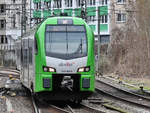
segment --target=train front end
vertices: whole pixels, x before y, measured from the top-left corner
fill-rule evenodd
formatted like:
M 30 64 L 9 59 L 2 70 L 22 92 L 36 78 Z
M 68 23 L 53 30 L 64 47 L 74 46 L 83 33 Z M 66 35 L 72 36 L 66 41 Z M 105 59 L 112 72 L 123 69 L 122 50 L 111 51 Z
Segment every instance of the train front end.
M 85 94 L 94 92 L 95 84 L 95 78 L 94 74 L 95 74 L 94 52 L 94 36 L 92 31 L 86 23 L 82 19 L 73 17 L 52 17 L 54 18 L 49 18 L 44 21 L 40 26 L 37 31 L 35 35 L 35 52 L 36 50 L 35 59 L 35 75 L 34 92 L 38 93 L 39 92 L 49 92 L 49 93 L 68 88 L 69 89 L 74 93 L 71 94 L 77 94 L 84 93 L 84 96 Z

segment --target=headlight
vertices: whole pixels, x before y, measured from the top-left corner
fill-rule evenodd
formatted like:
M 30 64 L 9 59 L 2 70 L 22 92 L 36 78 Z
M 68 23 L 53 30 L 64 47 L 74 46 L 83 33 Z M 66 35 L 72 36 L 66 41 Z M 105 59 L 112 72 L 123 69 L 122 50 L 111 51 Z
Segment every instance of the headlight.
M 43 69 L 44 72 L 56 72 L 56 69 L 51 67 L 48 67 L 44 66 Z
M 49 72 L 56 72 L 55 69 L 50 67 L 49 70 Z
M 84 72 L 84 68 L 82 67 L 78 69 L 78 72 Z
M 90 66 L 86 66 L 88 67 L 82 67 L 78 68 L 78 71 L 76 72 L 89 72 L 90 70 Z

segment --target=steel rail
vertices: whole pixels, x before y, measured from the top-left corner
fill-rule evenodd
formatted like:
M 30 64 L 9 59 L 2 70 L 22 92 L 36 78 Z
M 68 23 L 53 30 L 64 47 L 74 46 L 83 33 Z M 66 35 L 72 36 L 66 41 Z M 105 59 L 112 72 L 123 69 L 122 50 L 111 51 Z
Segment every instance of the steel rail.
M 98 80 L 96 80 L 96 90 L 97 92 L 101 92 L 115 98 L 126 102 L 131 103 L 135 105 L 143 107 L 148 108 L 150 109 L 150 99 L 146 97 L 136 94 L 133 93 L 122 89 L 116 87 L 102 81 Z
M 143 89 L 144 94 L 149 95 L 149 96 L 147 96 L 137 93 L 135 93 L 125 89 L 122 90 L 128 91 L 128 92 L 136 95 L 136 94 L 144 97 L 145 98 L 149 98 L 150 100 L 150 93 L 150 92 L 147 92 L 147 91 Z M 133 87 L 137 89 L 140 89 L 140 87 L 130 84 L 127 83 L 123 81 L 124 82 L 120 85 L 126 85 L 130 87 Z M 102 78 L 106 79 L 112 82 L 112 81 L 115 82 L 119 83 L 120 80 L 118 80 L 108 77 L 103 77 L 105 76 L 101 77 Z M 97 79 L 100 80 L 102 79 Z
M 37 103 L 34 97 L 32 97 L 32 102 L 34 110 L 35 113 L 52 113 L 50 112 L 57 113 L 70 113 L 70 112 L 58 107 L 54 105 L 50 105 L 42 104 L 38 102 Z
M 84 109 L 91 112 L 92 113 L 107 113 L 105 112 L 100 110 L 89 106 L 81 103 L 80 104 L 82 108 L 83 109 Z
M 4 73 L 0 73 L 0 77 L 9 77 L 9 75 L 12 75 L 13 78 L 18 78 L 19 80 L 20 76 L 16 74 Z
M 66 105 L 68 109 L 69 109 L 71 113 L 75 113 L 75 111 L 69 106 L 71 105 L 66 104 L 68 105 Z
M 67 103 L 67 106 L 69 109 L 71 113 L 107 113 L 103 111 L 102 111 L 99 109 L 97 109 L 93 107 L 91 107 L 82 103 L 79 104 L 75 103 L 71 103 L 68 105 Z M 71 107 L 70 108 L 70 106 L 71 106 Z
M 50 105 L 50 108 L 49 106 L 48 110 L 53 111 L 55 111 L 55 113 L 71 113 L 69 111 L 65 110 L 54 105 Z M 43 113 L 45 113 L 44 111 Z
M 136 93 L 131 92 L 125 89 L 122 89 L 118 87 L 116 87 L 111 84 L 105 82 L 103 81 L 97 80 L 95 81 L 100 82 L 109 86 L 117 89 L 124 92 L 138 97 L 142 99 L 146 99 L 146 100 L 150 101 L 150 98 L 146 96 L 140 95 Z
M 32 103 L 34 110 L 35 113 L 40 113 L 40 111 L 35 102 L 35 101 L 34 97 L 31 97 Z
M 0 71 L 7 71 L 17 73 L 19 74 L 21 72 L 15 69 L 5 68 L 0 68 Z

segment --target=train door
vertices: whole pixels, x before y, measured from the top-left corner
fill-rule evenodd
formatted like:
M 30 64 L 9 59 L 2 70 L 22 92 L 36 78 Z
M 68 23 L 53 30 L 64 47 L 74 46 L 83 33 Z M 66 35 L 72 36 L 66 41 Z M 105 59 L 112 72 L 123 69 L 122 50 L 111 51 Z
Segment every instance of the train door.
M 19 40 L 17 43 L 16 41 L 16 50 L 15 48 L 16 52 L 16 65 L 18 70 L 21 70 L 21 44 Z
M 30 87 L 31 85 L 31 81 L 32 83 L 34 73 L 33 60 L 33 40 L 31 39 L 29 39 L 29 72 L 28 83 Z
M 22 39 L 21 44 L 21 69 L 20 78 L 23 84 L 24 84 L 24 53 L 25 41 L 26 40 Z
M 24 39 L 26 40 L 23 40 L 24 47 L 23 48 L 23 71 L 24 79 L 24 83 L 27 87 L 28 85 L 28 69 L 29 65 L 28 67 L 29 63 L 28 64 L 29 60 L 29 56 L 28 43 L 28 39 Z

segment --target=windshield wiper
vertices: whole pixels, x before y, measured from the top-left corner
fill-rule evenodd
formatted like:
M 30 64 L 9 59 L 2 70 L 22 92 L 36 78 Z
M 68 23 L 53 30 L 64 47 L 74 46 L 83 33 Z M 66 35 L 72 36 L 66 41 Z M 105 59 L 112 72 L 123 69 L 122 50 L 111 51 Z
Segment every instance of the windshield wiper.
M 81 41 L 77 49 L 74 53 L 76 54 L 80 52 L 80 50 L 82 55 L 82 45 L 83 47 L 82 42 L 82 38 Z

